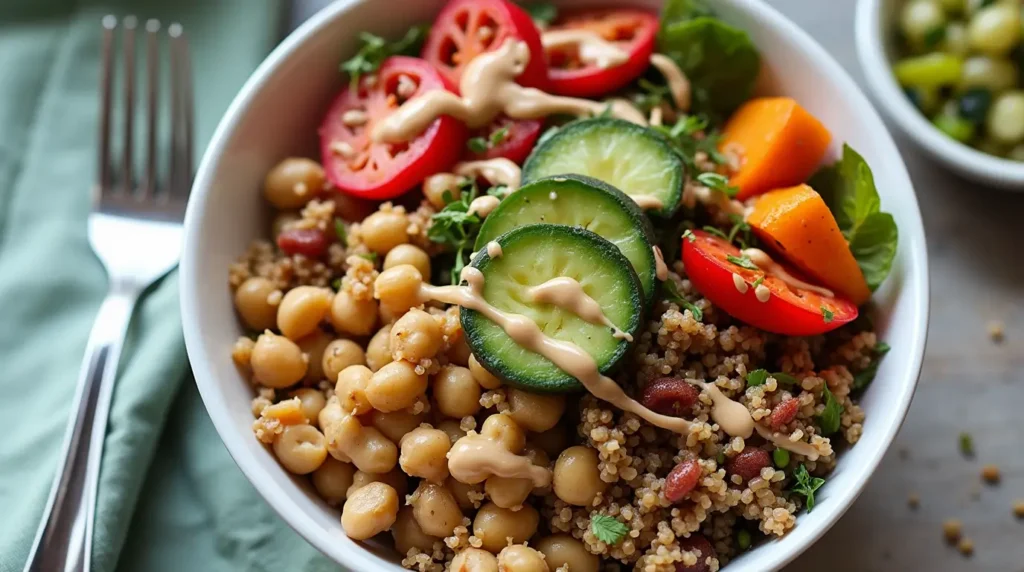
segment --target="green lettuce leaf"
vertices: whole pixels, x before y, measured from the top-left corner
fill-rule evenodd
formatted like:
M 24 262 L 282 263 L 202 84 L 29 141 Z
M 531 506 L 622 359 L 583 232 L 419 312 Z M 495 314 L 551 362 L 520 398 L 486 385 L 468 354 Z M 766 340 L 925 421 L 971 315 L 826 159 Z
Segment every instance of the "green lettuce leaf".
M 668 0 L 663 7 L 661 15 L 661 26 L 664 28 L 670 25 L 700 17 L 710 16 L 714 16 L 713 12 L 702 0 Z

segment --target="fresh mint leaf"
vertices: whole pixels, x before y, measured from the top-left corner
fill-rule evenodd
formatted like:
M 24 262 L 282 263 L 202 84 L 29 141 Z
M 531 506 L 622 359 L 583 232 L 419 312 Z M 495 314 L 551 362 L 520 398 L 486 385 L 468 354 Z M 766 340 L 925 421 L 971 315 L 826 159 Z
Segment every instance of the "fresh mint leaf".
M 827 324 L 832 322 L 834 318 L 834 313 L 823 305 L 819 307 L 822 314 L 824 323 Z
M 805 465 L 800 464 L 794 473 L 796 482 L 791 490 L 792 493 L 806 497 L 805 505 L 808 513 L 812 511 L 815 505 L 815 493 L 825 482 L 824 478 L 812 477 L 808 472 Z
M 701 321 L 703 317 L 702 310 L 698 307 L 684 298 L 678 290 L 677 286 L 673 280 L 668 279 L 663 282 L 663 287 L 665 294 L 665 298 L 675 303 L 684 309 L 688 309 L 691 313 L 696 321 Z
M 823 388 L 823 393 L 825 401 L 825 409 L 817 418 L 820 429 L 823 436 L 829 436 L 835 433 L 840 427 L 841 416 L 843 409 L 827 386 Z
M 769 376 L 769 373 L 764 369 L 757 369 L 747 373 L 746 377 L 747 387 L 753 387 L 760 386 L 764 384 Z
M 427 24 L 422 24 L 410 28 L 402 38 L 394 42 L 390 42 L 379 36 L 366 32 L 361 33 L 359 37 L 361 45 L 355 56 L 345 61 L 340 65 L 340 69 L 349 75 L 351 87 L 357 85 L 361 77 L 376 72 L 385 59 L 394 55 L 417 55 L 426 37 L 428 28 Z
M 727 260 L 731 263 L 746 269 L 755 271 L 760 270 L 758 266 L 752 262 L 750 258 L 744 255 L 739 257 L 731 255 L 727 255 Z
M 548 2 L 533 2 L 520 5 L 530 16 L 533 21 L 542 25 L 549 25 L 558 17 L 558 11 L 556 6 Z
M 590 527 L 595 536 L 602 542 L 610 546 L 618 544 L 625 536 L 629 531 L 629 527 L 614 517 L 600 514 L 597 514 L 591 517 Z

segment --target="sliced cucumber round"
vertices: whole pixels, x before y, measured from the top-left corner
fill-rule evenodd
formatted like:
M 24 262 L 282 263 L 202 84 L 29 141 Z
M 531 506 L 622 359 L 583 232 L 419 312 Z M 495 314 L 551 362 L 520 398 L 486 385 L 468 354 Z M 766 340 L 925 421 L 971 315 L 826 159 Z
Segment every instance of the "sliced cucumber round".
M 529 183 L 507 197 L 485 220 L 479 232 L 475 247 L 477 251 L 484 250 L 489 241 L 515 228 L 532 224 L 545 223 L 571 226 L 585 229 L 595 233 L 616 245 L 632 265 L 641 283 L 646 301 L 651 301 L 656 283 L 656 268 L 653 250 L 654 236 L 650 222 L 636 203 L 621 191 L 597 179 L 580 175 L 571 174 L 544 178 Z
M 614 336 L 612 328 L 587 322 L 571 311 L 552 304 L 533 301 L 527 289 L 560 277 L 570 277 L 580 283 L 584 292 L 596 301 L 610 322 L 626 333 L 635 335 L 640 326 L 643 303 L 642 287 L 630 263 L 614 244 L 585 229 L 561 225 L 537 224 L 516 228 L 494 239 L 501 246 L 501 255 L 492 258 L 485 247 L 471 262 L 484 276 L 483 299 L 502 311 L 523 315 L 535 321 L 546 336 L 576 344 L 593 357 L 602 373 L 610 371 L 628 350 L 629 343 Z M 565 392 L 583 389 L 578 381 L 545 357 L 519 345 L 498 325 L 479 312 L 463 307 L 460 314 L 462 327 L 474 356 L 488 370 L 508 383 L 535 392 Z
M 662 136 L 644 127 L 614 118 L 596 118 L 575 121 L 562 128 L 533 150 L 523 169 L 523 181 L 527 182 L 554 175 L 573 173 L 589 176 L 609 183 L 631 197 L 642 197 L 646 200 L 656 199 L 662 206 L 649 211 L 660 216 L 670 217 L 678 208 L 685 179 L 683 162 Z

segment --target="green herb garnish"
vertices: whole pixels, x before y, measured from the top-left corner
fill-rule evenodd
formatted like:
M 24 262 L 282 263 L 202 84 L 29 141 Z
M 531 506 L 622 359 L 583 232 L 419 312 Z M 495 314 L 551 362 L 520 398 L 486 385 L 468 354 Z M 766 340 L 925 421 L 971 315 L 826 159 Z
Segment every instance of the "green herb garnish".
M 726 158 L 717 149 L 720 135 L 708 128 L 708 120 L 705 116 L 692 115 L 682 117 L 673 126 L 652 126 L 651 128 L 661 133 L 671 144 L 678 157 L 683 161 L 689 173 L 697 173 L 701 172 L 696 163 L 696 157 L 698 153 L 703 153 L 713 162 L 720 165 L 726 163 Z
M 939 45 L 946 36 L 946 25 L 940 25 L 932 28 L 925 33 L 923 39 L 923 44 L 926 49 L 931 49 Z
M 380 256 L 375 252 L 370 252 L 357 255 L 375 264 Z
M 488 141 L 490 147 L 494 147 L 502 143 L 506 139 L 509 134 L 509 126 L 504 126 L 490 134 Z
M 800 464 L 794 473 L 796 482 L 790 492 L 806 497 L 805 505 L 809 514 L 815 505 L 815 492 L 825 483 L 824 479 L 810 476 L 805 466 L 806 465 Z
M 737 533 L 737 544 L 738 548 L 742 551 L 747 549 L 751 546 L 752 542 L 752 536 L 750 532 L 744 529 L 740 529 Z
M 960 453 L 967 457 L 973 457 L 975 453 L 972 436 L 969 433 L 961 432 L 958 439 Z
M 790 454 L 788 450 L 780 448 L 776 448 L 773 452 L 773 462 L 776 467 L 780 469 L 784 469 L 789 465 L 790 459 Z
M 488 143 L 486 139 L 478 136 L 468 139 L 466 145 L 469 150 L 474 153 L 480 154 L 485 153 L 488 149 Z
M 731 198 L 736 197 L 739 191 L 738 187 L 730 186 L 728 178 L 723 175 L 716 173 L 707 172 L 697 175 L 696 180 L 703 185 L 711 189 L 722 193 Z
M 701 229 L 708 233 L 728 241 L 728 235 L 724 232 L 716 227 L 708 225 L 706 225 Z
M 543 25 L 547 25 L 551 23 L 556 19 L 558 14 L 557 7 L 553 4 L 546 2 L 531 3 L 521 4 L 521 7 L 530 15 L 531 19 L 535 22 Z
M 347 245 L 347 232 L 344 223 L 343 219 L 336 217 L 333 222 L 334 224 L 334 230 L 337 238 L 339 242 L 343 245 Z
M 590 527 L 595 536 L 602 542 L 611 546 L 619 543 L 629 531 L 629 527 L 617 519 L 606 515 L 598 514 L 591 517 Z
M 818 424 L 821 430 L 822 436 L 829 436 L 835 433 L 840 427 L 841 416 L 843 409 L 826 385 L 823 389 L 823 395 L 825 399 L 825 408 L 821 414 L 817 417 Z
M 696 237 L 690 229 L 686 229 L 681 236 L 689 242 L 692 243 L 696 240 Z
M 379 36 L 366 32 L 360 33 L 359 38 L 362 44 L 356 55 L 342 63 L 340 68 L 349 75 L 351 88 L 355 87 L 363 75 L 371 74 L 377 71 L 384 60 L 393 55 L 417 55 L 427 34 L 428 26 L 424 24 L 411 27 L 401 39 L 395 42 L 390 42 Z
M 696 321 L 701 321 L 703 316 L 701 309 L 684 298 L 678 290 L 677 286 L 673 280 L 668 279 L 663 282 L 663 287 L 665 294 L 665 298 L 675 303 L 684 309 L 688 309 L 691 313 Z
M 834 313 L 823 305 L 821 305 L 820 310 L 822 314 L 824 323 L 828 324 L 832 322 L 834 318 Z
M 748 387 L 760 386 L 764 384 L 770 374 L 764 369 L 756 369 L 747 373 L 746 379 Z
M 331 288 L 336 292 L 340 291 L 342 284 L 342 279 L 340 278 L 335 278 L 331 283 Z
M 756 288 L 762 284 L 765 278 L 764 274 L 762 276 L 757 278 L 751 285 L 751 287 L 756 289 Z
M 451 284 L 458 284 L 459 276 L 467 261 L 468 256 L 472 248 L 482 220 L 477 215 L 468 213 L 470 203 L 477 195 L 478 191 L 474 182 L 470 181 L 462 185 L 459 199 L 454 199 L 448 191 L 444 196 L 446 205 L 442 210 L 432 216 L 431 224 L 427 232 L 428 239 L 446 246 L 456 255 L 450 274 Z
M 798 384 L 799 380 L 795 377 L 786 373 L 782 372 L 775 372 L 771 374 L 771 377 L 775 378 L 777 382 L 781 384 L 790 386 Z
M 745 269 L 757 271 L 761 269 L 752 262 L 750 258 L 744 255 L 738 257 L 731 255 L 727 255 L 727 260 L 732 263 Z
M 878 342 L 872 351 L 874 358 L 867 367 L 854 375 L 853 386 L 854 389 L 862 389 L 871 383 L 875 377 L 881 360 L 884 356 L 891 348 L 886 342 Z

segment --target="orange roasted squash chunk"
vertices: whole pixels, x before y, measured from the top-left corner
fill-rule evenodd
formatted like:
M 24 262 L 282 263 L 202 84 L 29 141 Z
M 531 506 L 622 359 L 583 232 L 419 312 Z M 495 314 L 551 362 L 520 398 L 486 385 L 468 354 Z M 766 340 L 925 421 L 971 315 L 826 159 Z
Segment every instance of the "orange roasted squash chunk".
M 742 200 L 772 190 L 805 182 L 820 163 L 831 141 L 831 134 L 816 118 L 805 110 L 793 99 L 784 97 L 755 98 L 738 109 L 727 122 L 718 149 L 738 154 L 741 168 L 730 178 L 730 184 L 739 188 L 738 198 Z
M 747 221 L 755 233 L 765 244 L 827 288 L 849 299 L 859 306 L 870 298 L 871 293 L 855 258 L 833 215 L 820 195 L 807 184 L 767 192 L 759 197 Z

